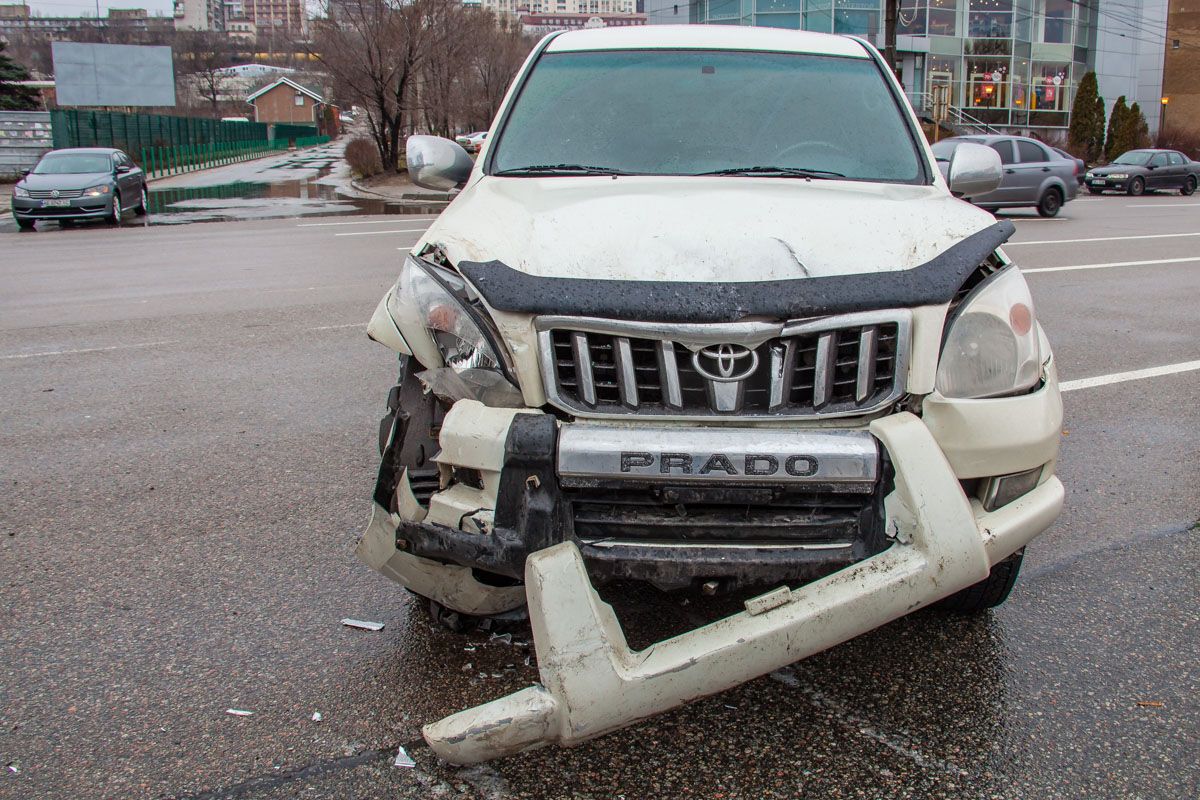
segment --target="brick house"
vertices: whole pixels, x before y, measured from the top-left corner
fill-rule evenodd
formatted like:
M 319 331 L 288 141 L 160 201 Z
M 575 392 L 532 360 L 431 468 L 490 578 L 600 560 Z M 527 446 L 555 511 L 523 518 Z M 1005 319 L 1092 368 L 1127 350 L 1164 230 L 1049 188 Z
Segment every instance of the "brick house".
M 255 121 L 266 123 L 306 124 L 317 125 L 326 102 L 321 94 L 286 77 L 282 77 L 249 95 L 245 100 L 254 107 Z

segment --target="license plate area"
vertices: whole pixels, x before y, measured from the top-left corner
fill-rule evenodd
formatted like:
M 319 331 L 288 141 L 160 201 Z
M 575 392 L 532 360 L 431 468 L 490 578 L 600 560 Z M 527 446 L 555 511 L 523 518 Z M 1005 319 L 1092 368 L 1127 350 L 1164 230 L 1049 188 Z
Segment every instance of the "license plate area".
M 72 202 L 68 199 L 46 199 L 41 202 L 42 208 L 51 207 L 69 207 Z
M 561 426 L 556 468 L 564 486 L 583 486 L 627 482 L 634 483 L 752 485 L 756 484 L 838 486 L 850 491 L 870 491 L 880 475 L 879 446 L 867 431 L 805 431 L 743 428 L 623 427 L 576 423 Z

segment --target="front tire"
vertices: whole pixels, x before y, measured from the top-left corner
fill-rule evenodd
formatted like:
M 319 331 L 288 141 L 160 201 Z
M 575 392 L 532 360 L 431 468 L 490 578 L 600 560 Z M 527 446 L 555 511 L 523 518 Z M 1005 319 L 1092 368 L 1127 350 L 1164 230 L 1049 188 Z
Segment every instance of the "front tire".
M 993 566 L 987 578 L 940 601 L 935 607 L 951 613 L 968 615 L 977 614 L 1000 605 L 1007 599 L 1018 577 L 1023 559 L 1024 548 Z
M 1140 196 L 1144 194 L 1145 190 L 1145 182 L 1143 178 L 1135 177 L 1129 182 L 1127 189 L 1128 196 Z
M 31 220 L 23 220 L 14 216 L 14 219 L 20 231 L 35 231 L 35 222 Z
M 110 225 L 117 226 L 121 224 L 122 214 L 119 194 L 114 192 L 110 214 L 106 220 Z
M 139 204 L 134 208 L 135 215 L 142 217 L 146 215 L 148 211 L 148 199 L 146 186 L 144 184 L 140 190 Z
M 1037 212 L 1041 217 L 1050 218 L 1056 216 L 1061 208 L 1062 204 L 1062 194 L 1056 189 L 1048 189 L 1042 196 L 1037 205 Z
M 1190 196 L 1196 191 L 1197 185 L 1197 180 L 1196 176 L 1188 176 L 1180 190 L 1181 195 L 1186 196 Z

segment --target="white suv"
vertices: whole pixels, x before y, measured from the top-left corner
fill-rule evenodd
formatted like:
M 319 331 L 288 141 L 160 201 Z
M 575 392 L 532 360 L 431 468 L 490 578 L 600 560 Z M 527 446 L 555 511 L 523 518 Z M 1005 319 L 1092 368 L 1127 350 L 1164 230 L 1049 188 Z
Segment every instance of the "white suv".
M 570 745 L 774 670 L 934 602 L 974 611 L 1002 602 L 1016 577 L 1024 546 L 1056 520 L 1064 495 L 1055 473 L 1062 414 L 1053 359 L 1021 272 L 1000 249 L 1014 227 L 959 199 L 995 189 L 1001 169 L 995 150 L 966 142 L 956 148 L 943 178 L 898 84 L 873 47 L 858 39 L 745 27 L 649 27 L 552 33 L 534 49 L 510 90 L 475 163 L 452 141 L 413 136 L 407 146 L 410 175 L 420 186 L 463 189 L 410 253 L 368 327 L 371 336 L 400 354 L 400 378 L 390 394 L 372 517 L 357 552 L 372 567 L 426 598 L 446 621 L 529 613 L 542 683 L 426 726 L 426 740 L 447 761 L 470 763 L 553 742 Z M 646 581 L 666 589 L 743 592 L 745 611 L 635 653 L 593 585 L 618 578 Z

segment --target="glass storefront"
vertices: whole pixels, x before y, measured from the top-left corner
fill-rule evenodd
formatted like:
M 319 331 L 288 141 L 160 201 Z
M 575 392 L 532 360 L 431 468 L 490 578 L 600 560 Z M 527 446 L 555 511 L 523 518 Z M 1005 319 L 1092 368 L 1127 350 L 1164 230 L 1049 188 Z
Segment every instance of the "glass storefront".
M 905 89 L 916 107 L 929 107 L 936 87 L 949 86 L 950 104 L 975 119 L 1000 127 L 1029 128 L 1059 128 L 1066 127 L 1075 85 L 1087 70 L 1087 45 L 1094 9 L 1076 0 L 899 0 L 897 32 Z M 766 26 L 862 36 L 883 48 L 884 0 L 700 0 L 700 22 Z

